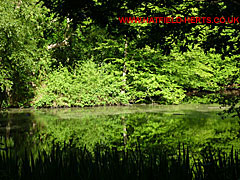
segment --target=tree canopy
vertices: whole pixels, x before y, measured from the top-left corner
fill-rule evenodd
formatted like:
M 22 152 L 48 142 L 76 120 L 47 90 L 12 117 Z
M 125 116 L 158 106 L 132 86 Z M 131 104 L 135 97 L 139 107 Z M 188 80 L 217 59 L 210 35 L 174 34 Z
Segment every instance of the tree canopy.
M 211 50 L 224 56 L 238 54 L 239 23 L 222 24 L 210 23 L 211 24 L 185 23 L 177 24 L 151 23 L 146 25 L 138 24 L 125 24 L 119 23 L 118 17 L 165 17 L 169 16 L 174 17 L 226 17 L 239 17 L 240 7 L 239 3 L 233 0 L 217 1 L 213 0 L 207 1 L 198 1 L 194 0 L 190 1 L 184 1 L 180 0 L 170 1 L 161 0 L 153 1 L 146 1 L 142 0 L 134 1 L 120 1 L 112 0 L 102 1 L 100 0 L 75 3 L 75 1 L 67 0 L 54 1 L 48 0 L 44 0 L 45 4 L 54 12 L 61 17 L 67 17 L 72 19 L 75 24 L 81 23 L 86 19 L 91 18 L 94 23 L 108 28 L 108 32 L 117 34 L 126 35 L 130 38 L 139 40 L 138 44 L 142 46 L 147 44 L 153 47 L 159 47 L 164 49 L 168 54 L 171 48 L 180 42 L 181 46 L 180 50 L 183 52 L 189 50 L 189 45 L 193 46 L 197 45 L 204 49 L 207 52 Z
M 185 102 L 194 102 L 203 103 L 222 102 L 221 97 L 230 100 L 230 96 L 238 94 L 239 86 L 239 11 L 240 6 L 238 2 L 229 0 L 221 1 L 174 0 L 168 1 L 164 0 L 150 1 L 139 0 L 135 1 L 99 0 L 79 1 L 65 0 L 34 0 L 18 1 L 12 0 L 8 2 L 1 1 L 0 33 L 1 43 L 0 52 L 1 56 L 0 65 L 0 107 L 35 106 L 39 107 L 86 106 L 133 103 L 144 102 L 148 103 L 177 104 Z M 133 18 L 175 17 L 187 18 L 186 22 L 178 23 L 121 23 L 119 18 Z M 215 18 L 228 21 L 225 23 L 210 22 Z M 201 23 L 196 23 L 198 17 L 208 19 Z M 188 18 L 193 19 L 193 23 L 189 22 Z M 230 19 L 234 23 L 227 23 Z M 100 82 L 96 86 L 93 82 Z M 89 79 L 88 83 L 83 79 Z

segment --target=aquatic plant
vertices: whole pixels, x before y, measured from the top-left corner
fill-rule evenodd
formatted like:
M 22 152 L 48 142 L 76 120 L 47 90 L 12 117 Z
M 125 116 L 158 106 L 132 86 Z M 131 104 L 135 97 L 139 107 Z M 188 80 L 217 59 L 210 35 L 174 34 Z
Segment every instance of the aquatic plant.
M 38 157 L 34 158 L 31 152 L 29 156 L 26 152 L 24 157 L 19 157 L 10 150 L 0 151 L 0 178 L 3 179 L 84 179 L 92 180 L 91 179 L 146 179 L 182 179 L 186 180 L 191 179 L 225 179 L 233 180 L 240 177 L 240 168 L 239 164 L 238 151 L 232 149 L 231 154 L 224 154 L 219 150 L 217 154 L 215 154 L 209 149 L 202 153 L 201 158 L 196 159 L 192 156 L 187 148 L 179 148 L 179 153 L 174 155 L 170 155 L 166 152 L 158 151 L 157 149 L 142 152 L 139 147 L 134 151 L 129 150 L 125 151 L 118 151 L 114 148 L 101 147 L 102 146 L 97 145 L 93 153 L 87 150 L 86 146 L 79 149 L 70 148 L 70 147 L 65 146 L 61 151 L 59 146 L 54 146 L 50 153 L 43 151 L 38 153 Z

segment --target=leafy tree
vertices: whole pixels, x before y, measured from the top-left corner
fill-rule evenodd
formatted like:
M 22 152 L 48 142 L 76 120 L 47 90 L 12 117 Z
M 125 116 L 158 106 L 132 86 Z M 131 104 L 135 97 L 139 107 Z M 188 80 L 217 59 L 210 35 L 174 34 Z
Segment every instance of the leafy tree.
M 2 14 L 0 22 L 2 45 L 0 49 L 1 56 L 0 65 L 0 98 L 1 106 L 11 106 L 28 105 L 34 95 L 35 88 L 41 80 L 41 85 L 50 83 L 59 76 L 58 71 L 63 73 L 68 72 L 65 81 L 72 76 L 74 69 L 79 70 L 78 66 L 86 61 L 92 60 L 97 66 L 101 66 L 107 74 L 114 75 L 118 82 L 120 91 L 130 97 L 131 102 L 149 102 L 172 103 L 177 104 L 183 101 L 187 93 L 198 91 L 218 93 L 229 87 L 238 88 L 239 81 L 238 70 L 239 65 L 238 48 L 238 24 L 217 24 L 213 23 L 207 24 L 197 24 L 183 23 L 179 24 L 155 23 L 120 23 L 118 17 L 163 17 L 170 16 L 174 17 L 203 16 L 238 16 L 238 4 L 234 1 L 167 1 L 163 0 L 151 1 L 123 1 L 109 0 L 105 1 L 99 0 L 85 1 L 80 3 L 69 0 L 44 0 L 40 1 L 34 0 L 19 2 L 13 0 L 8 3 L 1 2 Z M 45 68 L 53 70 L 49 83 Z M 64 90 L 64 82 L 59 88 Z M 49 7 L 50 12 L 43 4 Z M 65 103 L 59 103 L 60 107 Z M 34 13 L 29 11 L 34 9 Z
M 33 88 L 36 86 L 37 78 L 41 73 L 40 69 L 46 65 L 47 61 L 47 55 L 44 50 L 45 48 L 45 42 L 43 36 L 43 30 L 45 19 L 45 12 L 47 9 L 42 7 L 42 3 L 36 3 L 39 2 L 34 0 L 24 1 L 16 1 L 13 0 L 9 1 L 0 1 L 0 37 L 1 41 L 0 52 L 0 76 L 1 74 L 0 83 L 0 107 L 5 106 L 15 106 L 28 104 L 28 103 L 33 95 Z

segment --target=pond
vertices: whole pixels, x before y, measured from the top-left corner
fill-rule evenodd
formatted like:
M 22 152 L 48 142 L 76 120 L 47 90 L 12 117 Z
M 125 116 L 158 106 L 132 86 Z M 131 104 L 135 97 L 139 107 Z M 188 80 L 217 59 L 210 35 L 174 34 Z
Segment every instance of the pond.
M 0 112 L 0 179 L 25 179 L 35 179 L 95 179 L 165 179 L 227 179 L 231 180 L 240 178 L 240 171 L 238 151 L 232 151 L 233 147 L 238 150 L 240 145 L 239 136 L 240 129 L 239 120 L 224 113 L 223 109 L 216 105 L 134 105 L 130 106 L 97 107 L 87 108 L 49 109 L 11 109 Z
M 207 146 L 216 149 L 220 149 L 229 152 L 232 147 L 239 148 L 240 143 L 239 136 L 239 119 L 223 114 L 223 109 L 216 105 L 133 105 L 131 106 L 120 106 L 81 108 L 55 109 L 42 109 L 38 110 L 32 109 L 10 109 L 6 111 L 1 111 L 0 116 L 0 129 L 1 143 L 0 148 L 6 148 L 14 150 L 16 153 L 21 155 L 26 150 L 34 152 L 51 149 L 52 144 L 58 144 L 61 146 L 67 145 L 78 148 L 86 146 L 92 152 L 95 146 L 100 145 L 120 149 L 134 149 L 140 146 L 143 149 L 159 149 L 166 150 L 170 153 L 175 153 L 179 144 L 184 144 L 190 148 L 191 152 L 198 153 L 204 150 Z

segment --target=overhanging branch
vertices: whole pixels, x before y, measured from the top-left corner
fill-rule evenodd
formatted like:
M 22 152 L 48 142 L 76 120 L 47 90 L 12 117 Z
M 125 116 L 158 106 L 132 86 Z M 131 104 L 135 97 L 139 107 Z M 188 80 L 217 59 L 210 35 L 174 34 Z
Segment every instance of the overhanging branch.
M 47 49 L 49 50 L 55 48 L 66 46 L 69 44 L 68 40 L 69 40 L 72 34 L 71 32 L 67 37 L 68 32 L 69 34 L 70 28 L 70 24 L 69 24 L 72 20 L 71 21 L 68 17 L 67 19 L 67 25 L 66 30 L 64 34 L 64 40 L 61 42 L 56 43 L 54 44 L 48 45 Z

